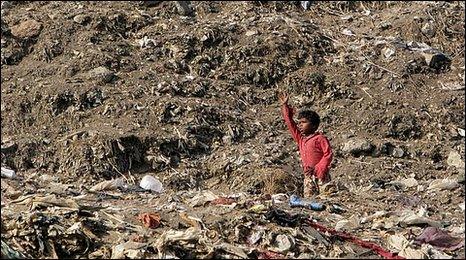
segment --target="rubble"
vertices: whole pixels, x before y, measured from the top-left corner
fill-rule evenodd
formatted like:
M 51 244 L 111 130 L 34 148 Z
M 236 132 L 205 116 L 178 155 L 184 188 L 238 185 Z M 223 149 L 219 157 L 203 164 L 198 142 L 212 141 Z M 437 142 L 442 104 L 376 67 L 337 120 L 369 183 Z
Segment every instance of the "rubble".
M 428 189 L 450 190 L 458 187 L 459 185 L 457 180 L 455 179 L 437 179 L 435 180 L 434 180 L 429 184 Z
M 373 150 L 375 148 L 373 144 L 372 144 L 368 141 L 364 139 L 357 138 L 353 138 L 345 143 L 341 150 L 341 151 L 345 153 L 349 153 L 355 156 L 359 156 L 361 154 L 370 154 Z
M 49 258 L 214 258 L 272 259 L 345 258 L 464 258 L 464 94 L 464 2 L 317 2 L 305 1 L 197 2 L 193 1 L 91 2 L 40 2 L 2 1 L 1 81 L 2 257 Z M 277 91 L 290 92 L 290 102 L 297 110 L 304 107 L 317 111 L 321 117 L 320 131 L 325 133 L 334 149 L 334 159 L 330 168 L 331 181 L 321 187 L 321 193 L 308 200 L 294 200 L 302 197 L 302 170 L 296 146 L 286 131 L 277 100 Z
M 15 26 L 11 27 L 11 34 L 16 37 L 21 38 L 28 39 L 26 38 L 31 38 L 35 37 L 39 35 L 42 28 L 42 24 L 35 20 L 30 19 L 32 20 L 27 20 Z
M 102 67 L 98 67 L 88 72 L 88 78 L 91 80 L 95 80 L 99 82 L 102 82 L 107 83 L 111 81 L 114 77 L 114 73 L 105 67 L 101 66 Z
M 443 67 L 448 65 L 451 61 L 451 59 L 444 54 L 442 53 L 423 53 L 423 55 L 428 66 L 435 69 L 440 69 Z

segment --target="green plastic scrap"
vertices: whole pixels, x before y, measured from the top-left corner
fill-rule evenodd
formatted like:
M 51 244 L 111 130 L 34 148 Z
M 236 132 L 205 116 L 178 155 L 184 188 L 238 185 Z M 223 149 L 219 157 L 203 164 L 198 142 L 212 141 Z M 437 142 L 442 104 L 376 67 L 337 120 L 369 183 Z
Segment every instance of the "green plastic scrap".
M 13 249 L 6 243 L 2 240 L 1 243 L 1 259 L 25 259 L 25 256 L 19 252 Z

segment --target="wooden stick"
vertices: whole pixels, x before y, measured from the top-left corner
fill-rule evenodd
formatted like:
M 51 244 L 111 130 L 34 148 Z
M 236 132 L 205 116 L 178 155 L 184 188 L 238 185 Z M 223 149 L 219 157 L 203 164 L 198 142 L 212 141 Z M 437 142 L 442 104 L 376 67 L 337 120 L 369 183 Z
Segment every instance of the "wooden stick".
M 356 160 L 349 160 L 352 162 L 357 162 L 362 164 L 373 165 L 373 163 L 370 163 Z
M 364 91 L 370 98 L 373 98 L 365 89 L 360 87 L 360 89 Z
M 397 77 L 401 77 L 400 76 L 399 74 L 388 69 L 377 64 L 376 64 L 369 60 L 369 58 L 364 55 L 363 55 L 369 63 L 381 69 L 390 73 L 391 73 Z
M 110 161 L 108 157 L 107 160 L 108 162 L 115 170 L 116 171 L 125 179 L 127 183 L 131 183 L 130 182 L 126 176 L 117 169 L 115 165 L 113 165 Z

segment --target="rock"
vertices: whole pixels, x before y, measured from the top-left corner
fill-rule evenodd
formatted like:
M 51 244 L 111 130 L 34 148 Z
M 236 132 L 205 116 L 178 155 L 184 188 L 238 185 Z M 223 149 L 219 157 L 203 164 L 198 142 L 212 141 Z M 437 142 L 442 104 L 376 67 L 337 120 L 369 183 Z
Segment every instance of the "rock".
M 459 135 L 463 137 L 465 137 L 465 129 L 459 128 L 457 130 Z
M 383 21 L 385 22 L 381 22 L 378 26 L 379 29 L 384 30 L 388 29 L 392 27 L 392 24 L 388 21 Z
M 276 246 L 275 250 L 279 251 L 277 252 L 285 253 L 289 251 L 293 248 L 295 243 L 293 238 L 284 234 L 279 234 L 275 239 Z
M 105 67 L 101 66 L 89 71 L 88 75 L 88 79 L 92 80 L 96 80 L 104 83 L 108 83 L 111 82 L 114 76 L 114 73 Z
M 224 135 L 222 138 L 223 143 L 229 145 L 231 145 L 233 142 L 233 138 L 229 135 Z
M 405 155 L 405 151 L 401 148 L 397 147 L 395 147 L 391 150 L 390 155 L 393 157 L 397 158 L 401 158 Z
M 399 179 L 392 181 L 387 184 L 390 184 L 395 185 L 403 189 L 409 188 L 416 187 L 418 186 L 418 182 L 415 178 L 411 177 L 412 178 Z
M 73 18 L 73 21 L 79 24 L 83 24 L 89 21 L 90 19 L 91 18 L 87 15 L 81 14 L 77 15 Z
M 259 34 L 258 33 L 258 31 L 256 30 L 250 30 L 245 33 L 246 36 L 251 36 Z
M 463 212 L 465 211 L 465 203 L 464 202 L 458 205 Z M 461 233 L 464 233 L 464 226 L 463 228 L 463 232 Z
M 190 3 L 190 1 L 176 1 L 176 6 L 179 14 L 183 16 L 189 16 L 193 13 L 193 9 Z
M 355 138 L 351 140 L 344 144 L 342 151 L 344 153 L 349 153 L 353 155 L 357 156 L 361 154 L 370 154 L 374 149 L 375 148 L 373 144 L 372 144 L 368 141 L 364 139 L 359 138 Z
M 403 158 L 406 154 L 405 150 L 403 148 L 394 146 L 394 145 L 389 142 L 385 142 L 387 143 L 384 143 L 379 147 L 375 153 L 376 156 L 381 155 L 379 154 L 388 155 L 397 158 Z
M 340 231 L 344 230 L 349 231 L 359 228 L 360 224 L 361 223 L 359 218 L 357 216 L 353 215 L 347 219 L 343 219 L 339 221 L 335 224 L 335 230 Z
M 450 64 L 451 63 L 451 59 L 444 54 L 440 52 L 435 52 L 437 53 L 422 53 L 423 57 L 424 55 L 425 60 L 429 67 L 436 69 L 440 69 Z
M 2 18 L 1 21 L 1 33 L 2 35 L 7 34 L 11 33 L 10 32 L 10 27 L 9 29 L 7 22 L 6 24 Z M 2 37 L 2 40 L 1 45 L 3 49 L 5 43 L 6 43 Z
M 453 179 L 437 179 L 432 181 L 427 189 L 430 190 L 451 190 L 456 188 L 457 186 L 458 188 L 458 184 L 457 180 Z
M 18 146 L 16 143 L 12 141 L 7 141 L 9 142 L 2 143 L 1 146 L 1 153 L 4 154 L 9 153 L 13 153 L 17 150 Z
M 395 54 L 395 50 L 388 47 L 384 47 L 386 48 L 382 49 L 382 53 L 384 56 L 384 57 L 388 59 L 389 58 Z
M 145 6 L 150 7 L 155 6 L 162 2 L 163 1 L 141 1 L 141 4 Z
M 1 16 L 7 15 L 12 5 L 11 1 L 1 1 Z
M 342 30 L 342 34 L 349 36 L 355 36 L 355 34 L 349 29 L 346 28 Z
M 421 31 L 425 36 L 429 37 L 433 37 L 435 34 L 435 28 L 432 22 L 427 22 L 422 26 Z
M 458 152 L 454 151 L 450 151 L 450 152 L 447 159 L 447 163 L 449 166 L 453 166 L 457 168 L 464 168 L 464 162 L 461 158 L 461 156 Z
M 11 34 L 19 38 L 30 38 L 35 37 L 39 35 L 42 29 L 42 24 L 34 20 L 30 19 L 12 27 L 11 28 Z
M 459 168 L 459 170 L 458 168 L 459 172 L 456 178 L 457 182 L 461 184 L 464 184 L 465 180 L 465 168 Z

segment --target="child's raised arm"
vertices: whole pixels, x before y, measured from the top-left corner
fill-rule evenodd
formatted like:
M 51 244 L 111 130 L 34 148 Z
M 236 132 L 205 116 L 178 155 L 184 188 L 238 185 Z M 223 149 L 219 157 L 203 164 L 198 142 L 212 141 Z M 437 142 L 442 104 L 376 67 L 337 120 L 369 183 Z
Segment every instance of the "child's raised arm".
M 288 103 L 288 101 L 289 97 L 287 93 L 283 92 L 279 92 L 278 95 L 279 100 L 281 105 L 284 105 Z
M 291 108 L 289 107 L 288 102 L 289 97 L 287 93 L 281 92 L 277 94 L 281 105 L 282 114 L 284 118 L 286 124 L 294 140 L 299 144 L 300 140 L 302 139 L 299 131 L 296 124 L 293 119 L 293 112 Z

